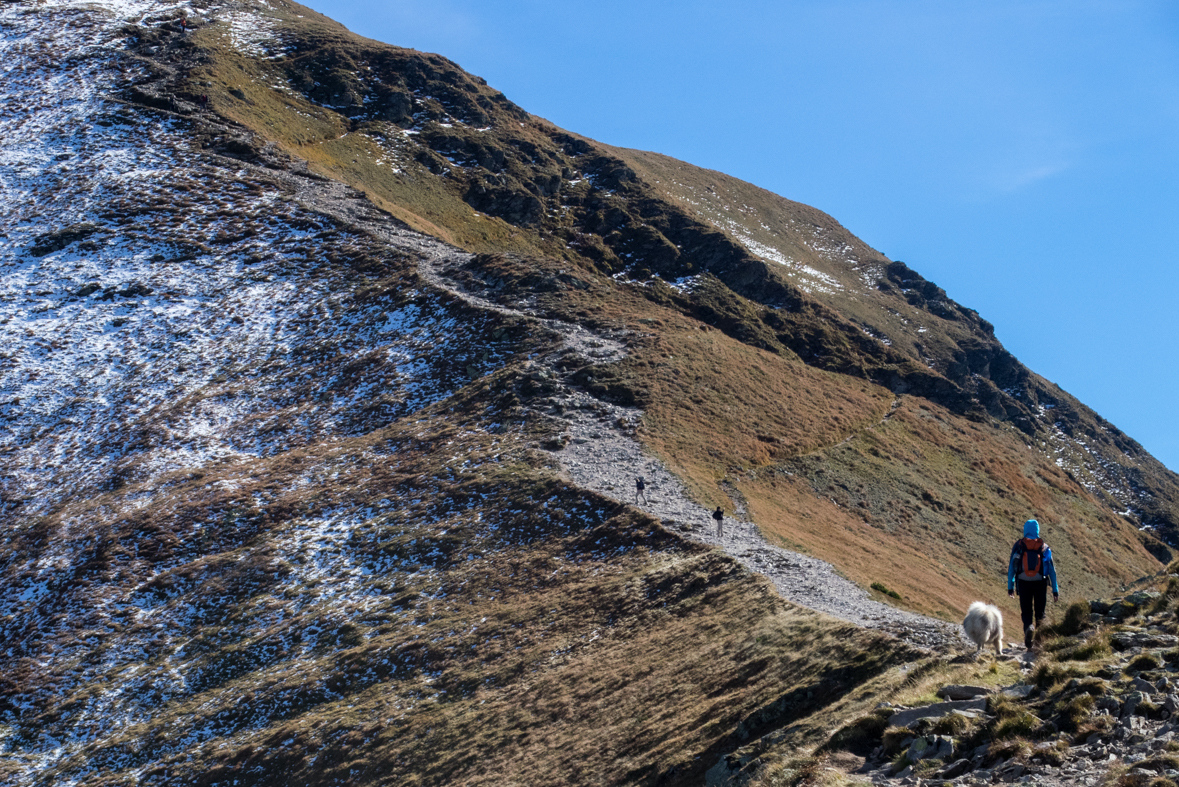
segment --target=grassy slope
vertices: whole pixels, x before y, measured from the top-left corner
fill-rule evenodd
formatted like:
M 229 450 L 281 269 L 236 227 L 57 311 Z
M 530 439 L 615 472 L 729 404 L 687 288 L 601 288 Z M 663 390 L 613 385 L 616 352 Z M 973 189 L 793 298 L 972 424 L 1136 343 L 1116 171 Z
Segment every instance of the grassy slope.
M 512 290 L 528 287 L 547 313 L 607 328 L 636 331 L 627 361 L 591 371 L 599 395 L 641 402 L 647 409 L 641 438 L 675 469 L 704 504 L 731 507 L 734 488 L 763 532 L 778 543 L 828 559 L 865 588 L 877 581 L 903 594 L 906 606 L 953 619 L 975 598 L 990 598 L 1013 614 L 1016 609 L 1003 593 L 1007 553 L 1028 511 L 1037 513 L 1058 556 L 1065 596 L 1101 596 L 1157 567 L 1133 527 L 1105 507 L 1040 452 L 1029 449 L 1022 432 L 1004 423 L 977 423 L 918 397 L 896 395 L 864 381 L 816 369 L 786 355 L 756 348 L 683 313 L 695 305 L 687 298 L 657 285 L 614 288 L 604 276 L 582 271 L 576 287 L 543 291 L 532 283 L 563 269 L 554 261 L 483 258 L 472 268 Z
M 441 58 L 362 40 L 323 18 L 290 4 L 276 13 L 297 49 L 274 63 L 240 56 L 217 26 L 198 32 L 196 40 L 210 52 L 217 110 L 277 142 L 324 174 L 351 183 L 406 222 L 472 250 L 528 252 L 531 266 L 636 274 L 633 258 L 685 272 L 714 271 L 691 296 L 675 292 L 655 280 L 638 290 L 602 282 L 590 292 L 552 294 L 554 314 L 639 327 L 648 338 L 616 372 L 596 375 L 603 394 L 635 399 L 649 410 L 643 439 L 683 476 L 702 503 L 728 503 L 718 481 L 735 481 L 761 527 L 788 543 L 830 559 L 864 585 L 876 580 L 899 588 L 911 607 L 955 616 L 972 596 L 996 596 L 995 582 L 1018 521 L 1035 514 L 1057 529 L 1056 546 L 1076 592 L 1101 592 L 1155 568 L 1155 561 L 1131 535 L 1131 523 L 1115 518 L 1099 487 L 1076 466 L 1063 476 L 1042 451 L 1028 457 L 1023 435 L 977 409 L 963 412 L 953 394 L 944 408 L 911 396 L 888 426 L 863 432 L 881 420 L 894 402 L 892 393 L 861 378 L 922 375 L 931 390 L 951 390 L 955 359 L 971 348 L 993 360 L 1004 356 L 983 320 L 935 292 L 919 302 L 898 287 L 865 288 L 862 276 L 889 263 L 823 213 L 721 175 L 652 154 L 610 149 L 567 134 L 512 107 L 486 85 Z M 811 280 L 768 267 L 763 279 L 798 301 L 795 308 L 771 310 L 734 292 L 749 289 L 741 274 L 710 261 L 712 237 L 690 249 L 684 227 L 700 218 L 793 258 L 841 284 L 826 293 Z M 379 120 L 383 107 L 334 111 L 308 100 L 314 91 L 272 89 L 283 80 L 297 88 L 306 71 L 322 82 L 346 68 L 379 70 L 384 85 L 400 84 L 416 104 L 397 124 Z M 471 188 L 491 172 L 525 194 L 540 194 L 546 210 L 527 221 L 503 208 L 501 218 L 472 208 Z M 945 537 L 957 542 L 933 586 L 908 571 L 912 554 Z M 1097 438 L 1133 448 L 1079 406 L 1068 407 Z M 660 230 L 645 240 L 610 218 L 612 211 Z M 1046 384 L 1018 367 L 1018 383 L 1044 399 Z M 1140 457 L 1137 461 L 1164 492 L 1174 480 Z M 545 197 L 535 184 L 565 172 L 556 196 Z M 938 431 L 919 427 L 913 412 L 937 412 Z M 1107 543 L 1112 555 L 1073 550 L 1073 543 Z M 488 168 L 465 160 L 487 154 L 476 142 L 502 158 Z M 735 243 L 727 250 L 755 270 L 758 264 Z M 356 84 L 339 90 L 379 95 L 373 84 Z M 892 339 L 891 348 L 863 334 L 861 326 Z M 978 462 L 998 462 L 1004 471 L 982 472 Z M 874 547 L 846 551 L 841 544 L 862 542 Z M 450 159 L 440 177 L 438 148 Z M 835 485 L 818 477 L 825 471 L 841 477 Z M 850 376 L 821 371 L 815 365 L 852 372 Z M 244 91 L 245 102 L 227 92 L 233 85 Z M 935 367 L 922 372 L 914 356 Z
M 53 610 L 92 606 L 96 594 L 135 598 L 126 613 L 100 623 L 80 614 L 63 621 L 52 642 L 28 642 L 41 654 L 89 640 L 87 651 L 46 671 L 29 660 L 7 675 L 9 696 L 42 695 L 38 717 L 15 729 L 20 746 L 40 730 L 60 735 L 70 718 L 117 689 L 123 705 L 146 705 L 151 714 L 107 733 L 74 731 L 98 737 L 61 763 L 56 772 L 76 776 L 98 766 L 84 784 L 122 783 L 133 770 L 172 783 L 286 784 L 293 783 L 502 784 L 637 783 L 667 774 L 666 784 L 693 783 L 720 754 L 910 657 L 906 650 L 881 646 L 881 637 L 788 605 L 728 558 L 670 541 L 649 519 L 567 488 L 543 469 L 508 460 L 511 440 L 490 446 L 464 411 L 486 400 L 470 393 L 404 425 L 174 481 L 154 497 L 152 511 L 104 518 L 109 549 L 54 590 Z M 357 600 L 335 589 L 339 576 L 299 581 L 298 562 L 323 559 L 316 545 L 293 557 L 280 546 L 304 522 L 359 507 L 375 513 L 336 548 L 376 570 Z M 53 688 L 73 669 L 102 662 L 110 650 L 144 652 L 138 681 L 88 682 L 52 698 Z M 71 515 L 96 518 L 144 492 L 135 485 L 70 509 Z M 22 537 L 17 551 L 33 560 L 59 536 L 57 516 Z M 158 647 L 156 620 L 171 619 L 165 630 L 186 640 L 181 651 Z M 182 662 L 188 690 L 169 685 L 174 662 Z M 322 480 L 310 489 L 298 483 L 309 471 Z M 762 711 L 785 697 L 789 704 L 769 715 Z M 503 522 L 500 534 L 487 534 L 487 521 Z M 395 470 L 383 457 L 399 456 Z
M 698 168 L 653 152 L 611 149 L 669 201 L 764 253 L 782 255 L 797 269 L 810 268 L 822 273 L 824 281 L 784 267 L 803 286 L 820 292 L 822 301 L 908 358 L 916 358 L 967 391 L 988 415 L 1015 424 L 1077 482 L 1114 511 L 1133 511 L 1133 523 L 1155 526 L 1163 538 L 1175 541 L 1179 495 L 1176 476 L 1123 433 L 1066 392 L 1022 366 L 994 338 L 992 327 L 973 311 L 951 301 L 941 289 L 866 245 L 826 214 L 718 172 Z M 1155 544 L 1155 554 L 1166 561 L 1169 555 Z M 951 410 L 964 411 L 951 401 Z

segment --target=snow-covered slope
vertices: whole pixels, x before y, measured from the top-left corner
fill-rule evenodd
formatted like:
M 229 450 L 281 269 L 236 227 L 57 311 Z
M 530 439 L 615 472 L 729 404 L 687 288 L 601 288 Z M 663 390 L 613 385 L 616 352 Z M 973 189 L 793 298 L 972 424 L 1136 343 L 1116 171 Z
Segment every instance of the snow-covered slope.
M 373 582 L 402 563 L 412 566 L 404 582 L 381 579 L 385 591 L 406 584 L 429 597 L 442 583 L 431 563 L 443 553 L 412 536 L 395 556 L 344 549 L 359 529 L 392 519 L 433 534 L 461 513 L 438 512 L 429 481 L 347 494 L 335 483 L 378 466 L 386 474 L 412 463 L 413 450 L 395 459 L 391 443 L 359 447 L 346 438 L 371 433 L 452 394 L 473 376 L 494 371 L 505 357 L 500 343 L 481 335 L 484 319 L 457 308 L 443 293 L 416 289 L 411 257 L 299 204 L 289 177 L 204 153 L 170 114 L 125 108 L 116 98 L 145 68 L 122 52 L 127 28 L 180 7 L 157 2 L 7 4 L 0 8 L 0 227 L 0 419 L 0 461 L 6 549 L 0 601 L 0 657 L 7 680 L 1 709 L 7 784 L 26 783 L 59 767 L 77 778 L 131 765 L 135 756 L 109 741 L 226 679 L 223 654 L 191 645 L 205 625 L 225 626 L 250 654 L 246 671 L 309 651 L 353 615 L 381 608 Z M 258 702 L 247 716 L 225 715 L 237 694 L 189 708 L 174 740 L 152 755 L 186 750 L 274 715 L 282 697 Z M 279 472 L 265 459 L 338 444 L 350 460 L 320 458 Z M 469 471 L 489 459 L 455 432 L 447 459 Z M 234 626 L 220 617 L 255 596 L 260 588 L 292 603 L 245 611 Z M 267 511 L 294 505 L 300 512 L 271 522 Z M 479 547 L 478 532 L 447 554 Z M 253 537 L 270 528 L 264 545 Z
M 8 428 L 0 437 L 5 456 L 4 498 L 26 515 L 47 510 L 66 495 L 128 481 L 221 461 L 263 456 L 325 432 L 347 434 L 444 396 L 454 387 L 430 374 L 421 356 L 455 331 L 454 320 L 421 295 L 395 292 L 356 303 L 341 270 L 324 259 L 323 222 L 291 203 L 291 192 L 274 179 L 243 167 L 235 172 L 196 149 L 170 118 L 123 111 L 109 93 L 137 76 L 135 65 L 117 56 L 122 16 L 138 21 L 151 3 L 99 5 L 63 3 L 56 13 L 27 14 L 21 6 L 6 6 L 0 19 L 7 31 L 0 52 L 6 70 L 0 117 L 0 219 L 5 227 L 0 259 L 4 271 L 0 341 L 5 360 L 0 385 Z M 315 359 L 347 358 L 357 367 L 348 381 L 315 374 Z M 338 254 L 364 254 L 363 242 L 333 230 L 330 246 Z M 376 411 L 356 412 L 382 392 L 387 398 Z

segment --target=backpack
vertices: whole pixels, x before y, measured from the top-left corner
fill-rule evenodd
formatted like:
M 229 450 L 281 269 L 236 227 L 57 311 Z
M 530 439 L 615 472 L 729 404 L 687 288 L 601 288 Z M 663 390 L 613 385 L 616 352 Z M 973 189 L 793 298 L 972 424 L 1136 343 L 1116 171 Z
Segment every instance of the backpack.
M 1024 538 L 1016 542 L 1014 550 L 1018 559 L 1016 577 L 1025 581 L 1039 581 L 1045 579 L 1047 575 L 1044 568 L 1046 545 L 1042 539 L 1028 539 Z
M 642 491 L 645 487 L 645 483 L 644 478 L 640 477 L 636 479 L 636 486 L 637 490 Z

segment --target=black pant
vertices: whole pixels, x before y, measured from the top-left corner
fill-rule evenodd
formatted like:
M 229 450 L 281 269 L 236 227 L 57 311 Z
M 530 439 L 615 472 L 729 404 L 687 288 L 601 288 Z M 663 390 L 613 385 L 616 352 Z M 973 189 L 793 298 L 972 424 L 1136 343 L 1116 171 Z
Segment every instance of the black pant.
M 1037 627 L 1042 623 L 1045 613 L 1048 585 L 1048 580 L 1028 581 L 1016 579 L 1016 592 L 1020 599 L 1021 615 L 1024 632 L 1033 622 L 1033 611 L 1034 613 L 1034 620 Z

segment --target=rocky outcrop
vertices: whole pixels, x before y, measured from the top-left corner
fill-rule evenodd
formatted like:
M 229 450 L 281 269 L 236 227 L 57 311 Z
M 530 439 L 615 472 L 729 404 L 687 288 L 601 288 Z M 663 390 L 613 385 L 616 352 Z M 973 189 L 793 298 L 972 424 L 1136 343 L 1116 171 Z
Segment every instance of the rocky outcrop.
M 867 757 L 859 773 L 869 775 L 874 784 L 983 784 L 1029 781 L 1043 785 L 1099 785 L 1173 787 L 1179 778 L 1179 760 L 1171 753 L 1179 750 L 1179 627 L 1179 579 L 1171 578 L 1164 592 L 1139 591 L 1117 600 L 1075 603 L 1060 624 L 1038 631 L 1035 649 L 1020 661 L 1021 682 L 1001 687 L 946 685 L 937 690 L 938 697 L 976 697 L 909 708 L 879 707 L 874 716 L 856 722 L 858 731 L 877 730 L 880 743 Z M 845 727 L 832 741 L 854 740 Z

